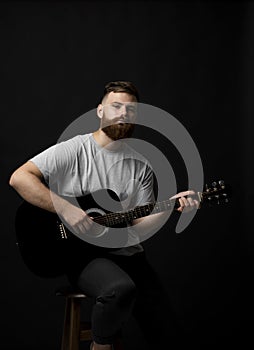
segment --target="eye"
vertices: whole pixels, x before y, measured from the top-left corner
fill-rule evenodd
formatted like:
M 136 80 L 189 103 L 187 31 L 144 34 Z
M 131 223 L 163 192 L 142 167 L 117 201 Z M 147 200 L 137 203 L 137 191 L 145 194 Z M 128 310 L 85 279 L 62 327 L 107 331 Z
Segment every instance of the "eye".
M 126 109 L 128 109 L 128 112 L 135 113 L 136 113 L 136 108 L 134 106 L 130 106 Z
M 113 103 L 112 106 L 116 109 L 120 109 L 121 107 L 121 105 L 117 103 Z

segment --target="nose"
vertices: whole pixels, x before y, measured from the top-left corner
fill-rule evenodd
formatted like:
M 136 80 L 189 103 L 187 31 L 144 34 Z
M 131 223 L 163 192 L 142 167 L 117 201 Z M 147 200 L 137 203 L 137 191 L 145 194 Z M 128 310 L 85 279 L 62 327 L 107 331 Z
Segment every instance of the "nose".
M 122 105 L 121 108 L 121 115 L 122 115 L 126 116 L 127 114 L 127 110 L 126 105 Z

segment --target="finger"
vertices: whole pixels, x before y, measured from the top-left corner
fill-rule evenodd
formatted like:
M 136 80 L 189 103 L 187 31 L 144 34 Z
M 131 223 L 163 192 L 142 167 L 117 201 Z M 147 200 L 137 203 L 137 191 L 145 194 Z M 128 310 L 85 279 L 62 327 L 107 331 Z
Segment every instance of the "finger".
M 186 206 L 184 209 L 184 210 L 189 211 L 196 209 L 200 208 L 199 207 L 199 202 L 196 200 L 194 200 L 191 198 L 188 199 L 189 205 L 190 206 Z
M 197 210 L 198 209 L 200 208 L 200 202 L 198 200 L 194 200 L 194 202 Z
M 178 206 L 177 211 L 182 212 L 184 208 L 184 203 L 182 199 L 183 198 L 179 198 L 178 200 L 179 204 L 179 208 Z
M 80 234 L 86 233 L 87 232 L 91 229 L 92 223 L 89 223 L 91 222 L 87 220 L 87 218 L 84 219 L 84 220 L 77 225 L 77 229 Z
M 189 201 L 190 200 L 184 197 L 181 197 L 181 201 L 184 207 L 188 207 L 190 205 Z
M 196 195 L 195 191 L 191 190 L 186 191 L 180 192 L 169 198 L 172 199 L 183 197 L 192 196 Z
M 195 195 L 195 191 L 191 190 L 187 190 L 189 191 L 184 191 L 177 194 L 180 195 L 182 197 L 192 196 Z
M 79 235 L 83 233 L 83 230 L 82 225 L 78 224 L 80 225 L 76 225 L 72 227 L 72 232 L 75 231 L 73 232 Z
M 188 197 L 187 200 L 189 204 L 189 206 L 194 207 L 195 205 L 195 204 L 194 200 L 190 197 Z
M 93 224 L 93 222 L 94 221 L 90 220 L 90 218 L 86 218 L 83 223 L 84 227 L 85 225 L 86 230 L 90 230 Z

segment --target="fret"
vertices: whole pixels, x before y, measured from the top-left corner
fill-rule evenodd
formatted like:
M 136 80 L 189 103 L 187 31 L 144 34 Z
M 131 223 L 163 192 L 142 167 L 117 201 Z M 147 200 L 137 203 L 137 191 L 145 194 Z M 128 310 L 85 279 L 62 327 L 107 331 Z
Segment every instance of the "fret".
M 125 212 L 120 212 L 104 214 L 100 216 L 94 218 L 94 221 L 102 225 L 109 227 L 119 224 L 126 223 L 128 226 L 133 220 L 147 216 L 151 214 L 163 212 L 170 210 L 175 209 L 180 205 L 178 199 L 168 199 L 160 202 L 149 203 L 141 206 L 138 206 Z M 201 204 L 204 200 L 211 197 L 215 197 L 215 193 L 211 190 L 204 193 L 198 193 L 198 198 Z M 221 189 L 224 190 L 224 188 Z
M 169 210 L 172 208 L 172 201 L 170 200 L 165 200 L 165 201 L 154 203 L 149 203 L 147 204 L 142 206 L 138 206 L 126 212 L 121 212 L 111 213 L 99 216 L 99 217 L 94 218 L 94 221 L 102 225 L 110 227 L 119 224 L 124 223 L 128 224 L 135 219 L 141 218 L 149 215 L 152 213 L 158 213 Z
M 126 214 L 128 222 L 129 224 L 133 219 L 132 211 L 127 211 Z

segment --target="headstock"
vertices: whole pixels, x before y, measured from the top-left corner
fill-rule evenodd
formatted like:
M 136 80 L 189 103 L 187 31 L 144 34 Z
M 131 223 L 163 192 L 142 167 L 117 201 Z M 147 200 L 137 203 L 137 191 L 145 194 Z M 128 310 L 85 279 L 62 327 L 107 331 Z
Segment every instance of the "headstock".
M 203 204 L 203 202 L 207 202 L 211 205 L 216 204 L 228 203 L 229 201 L 229 190 L 228 186 L 226 186 L 224 181 L 222 180 L 218 180 L 220 181 L 213 181 L 210 186 L 206 185 L 205 187 L 205 191 L 201 193 L 201 204 Z

